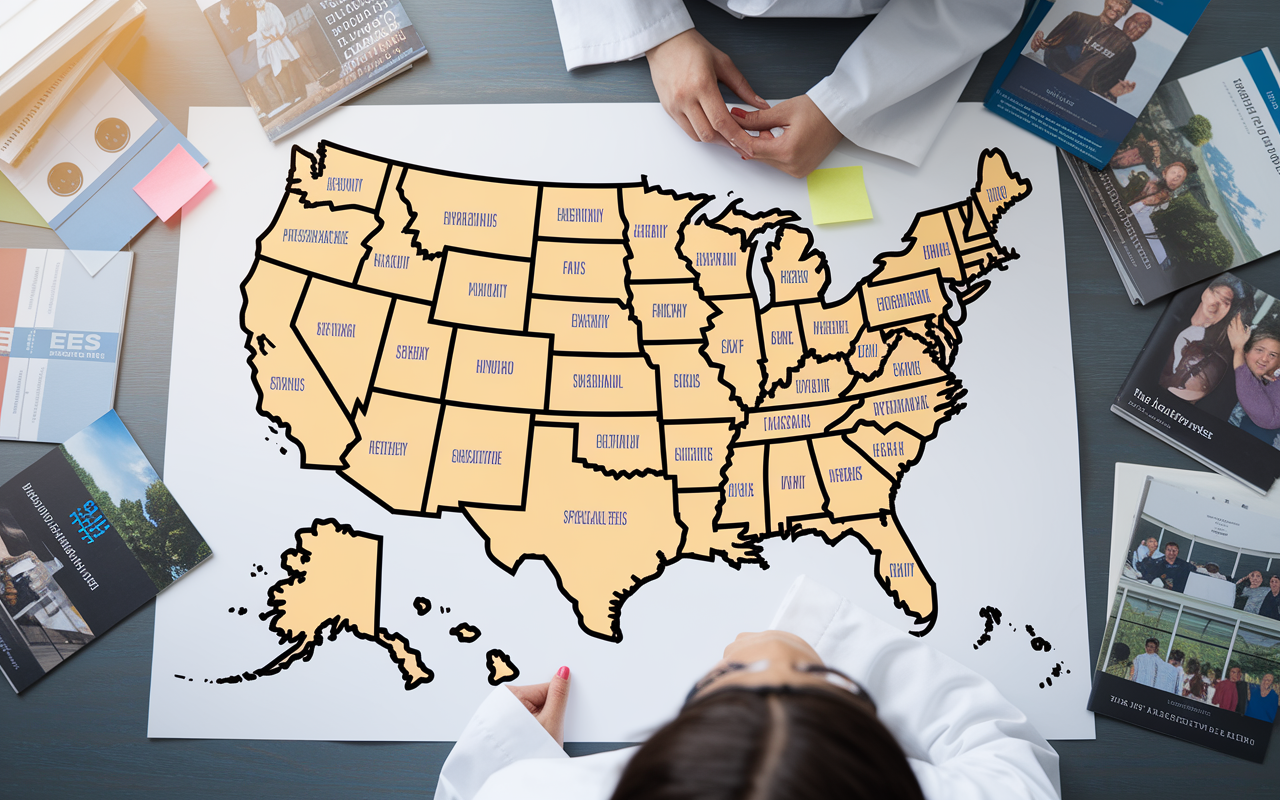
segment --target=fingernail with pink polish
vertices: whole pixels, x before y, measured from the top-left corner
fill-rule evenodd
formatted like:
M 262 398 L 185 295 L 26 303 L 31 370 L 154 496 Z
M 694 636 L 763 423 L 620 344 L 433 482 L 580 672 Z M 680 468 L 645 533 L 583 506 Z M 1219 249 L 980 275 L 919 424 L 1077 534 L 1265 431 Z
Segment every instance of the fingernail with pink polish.
M 560 679 L 568 680 L 570 676 L 570 669 L 566 666 L 561 666 L 557 672 L 557 677 L 562 678 Z
M 746 118 L 747 114 L 744 110 L 740 108 L 735 107 L 730 110 L 733 116 L 740 118 Z

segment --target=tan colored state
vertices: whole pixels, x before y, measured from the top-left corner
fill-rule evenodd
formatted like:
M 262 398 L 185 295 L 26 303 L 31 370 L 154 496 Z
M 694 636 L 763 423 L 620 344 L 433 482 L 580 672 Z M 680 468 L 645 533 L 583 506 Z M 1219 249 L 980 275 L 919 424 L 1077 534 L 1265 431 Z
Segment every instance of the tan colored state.
M 688 529 L 682 554 L 708 559 L 719 555 L 729 564 L 760 563 L 759 546 L 742 538 L 748 534 L 747 525 L 726 525 L 720 528 L 714 528 L 716 509 L 721 495 L 718 490 L 706 491 L 682 491 L 677 494 L 677 505 L 681 521 Z
M 890 388 L 947 378 L 950 374 L 935 363 L 923 345 L 914 337 L 905 335 L 900 337 L 891 349 L 885 362 L 883 372 L 873 380 L 860 382 L 850 393 L 851 397 L 873 392 L 882 392 Z
M 776 388 L 772 397 L 765 397 L 761 405 L 766 408 L 808 405 L 838 398 L 855 380 L 846 362 L 839 358 L 824 362 L 818 362 L 808 357 L 799 369 L 792 373 L 788 384 Z
M 804 354 L 803 338 L 800 333 L 800 325 L 797 306 L 792 305 L 771 307 L 760 315 L 760 322 L 764 347 L 766 380 L 764 385 L 767 390 L 786 380 L 790 371 L 799 365 Z
M 578 425 L 576 457 L 585 460 L 589 466 L 597 466 L 615 473 L 628 474 L 647 470 L 662 471 L 662 448 L 659 424 L 656 416 L 616 417 L 612 416 L 586 417 L 555 417 L 539 415 L 537 422 L 555 421 Z
M 364 402 L 367 397 L 378 352 L 389 315 L 391 300 L 383 296 L 318 279 L 311 279 L 296 320 L 298 333 L 333 386 L 348 413 L 354 413 L 357 402 Z
M 887 284 L 863 285 L 860 290 L 864 296 L 868 327 L 881 328 L 908 320 L 935 317 L 943 313 L 947 302 L 947 297 L 936 274 L 932 273 Z
M 396 188 L 402 168 L 396 166 L 378 211 L 382 226 L 368 243 L 369 253 L 361 269 L 358 282 L 362 286 L 422 300 L 429 303 L 434 300 L 442 259 L 426 259 L 413 243 L 413 234 L 405 231 L 410 223 L 409 210 Z
M 829 276 L 829 270 L 821 253 L 812 249 L 813 235 L 803 229 L 788 225 L 783 227 L 777 241 L 768 245 L 766 256 L 762 263 L 770 279 L 773 294 L 771 305 L 817 300 L 824 288 Z
M 730 230 L 741 236 L 745 240 L 749 240 L 758 233 L 768 228 L 787 222 L 799 221 L 799 216 L 789 211 L 776 210 L 772 213 L 768 213 L 758 216 L 753 216 L 741 211 L 736 203 L 726 209 L 716 221 L 717 225 Z
M 550 398 L 550 411 L 566 414 L 600 412 L 618 414 L 641 414 L 656 413 L 658 409 L 654 370 L 643 355 L 615 357 L 554 355 L 552 359 Z
M 495 254 L 531 258 L 538 187 L 491 180 L 450 176 L 408 168 L 402 183 L 402 192 L 415 216 L 411 225 L 416 234 L 416 243 L 429 255 L 440 254 L 446 246 Z
M 328 389 L 314 363 L 303 349 L 291 326 L 291 321 L 299 302 L 307 276 L 263 262 L 257 262 L 244 288 L 245 300 L 243 324 L 250 332 L 246 345 L 254 352 L 249 360 L 260 397 L 260 410 L 288 427 L 290 437 L 301 445 L 303 466 L 344 466 L 342 454 L 357 437 L 339 402 Z
M 377 629 L 380 538 L 318 520 L 314 527 L 296 532 L 297 547 L 282 553 L 282 564 L 291 577 L 277 584 L 269 591 L 268 604 L 275 610 L 270 629 L 294 644 L 290 651 L 273 661 L 268 670 L 286 669 L 294 659 L 308 655 L 323 636 L 323 628 L 330 627 L 333 633 L 349 630 L 365 638 L 374 638 Z
M 441 408 L 438 403 L 375 393 L 370 398 L 368 410 L 356 416 L 355 423 L 362 437 L 347 455 L 349 467 L 342 473 L 395 511 L 421 512 Z
M 886 429 L 895 424 L 903 426 L 925 439 L 932 436 L 941 422 L 952 412 L 951 396 L 960 386 L 949 379 L 943 379 L 934 383 L 866 398 L 865 405 L 852 415 L 855 420 L 869 420 L 882 429 Z
M 538 241 L 534 261 L 533 294 L 565 298 L 595 298 L 625 301 L 627 297 L 625 259 L 627 255 L 625 244 L 561 242 Z
M 723 380 L 732 387 L 735 399 L 747 406 L 753 405 L 759 397 L 765 378 L 760 342 L 760 319 L 754 298 L 722 299 L 712 301 L 720 313 L 711 319 L 712 328 L 705 333 L 707 359 L 712 363 L 724 367 Z
M 541 555 L 559 578 L 563 593 L 572 601 L 581 626 L 593 635 L 617 641 L 621 638 L 619 619 L 622 599 L 659 571 L 662 564 L 676 556 L 684 532 L 676 520 L 671 481 L 658 477 L 615 479 L 572 462 L 573 432 L 565 428 L 537 426 L 534 435 L 527 509 L 522 512 L 475 508 L 470 511 L 471 518 L 488 539 L 490 556 L 511 570 L 524 556 Z
M 326 207 L 306 208 L 299 193 L 291 191 L 286 196 L 281 211 L 273 225 L 260 239 L 260 255 L 288 265 L 350 284 L 366 251 L 361 242 L 377 227 L 377 220 L 371 212 L 357 209 L 335 210 Z
M 553 350 L 564 352 L 638 353 L 640 349 L 638 328 L 621 302 L 564 301 L 535 298 L 531 300 L 528 331 L 554 335 Z
M 811 443 L 819 475 L 828 497 L 827 512 L 833 519 L 877 514 L 890 508 L 890 495 L 897 485 L 878 470 L 840 435 L 814 438 Z
M 530 278 L 530 266 L 528 262 L 489 258 L 466 253 L 450 252 L 446 257 L 435 304 L 434 321 L 513 331 L 524 331 Z
M 496 685 L 514 678 L 518 675 L 518 671 L 511 662 L 509 657 L 497 650 L 487 653 L 487 666 L 489 674 L 488 679 L 491 685 Z
M 700 350 L 701 345 L 693 344 L 654 345 L 646 345 L 645 350 L 649 357 L 658 368 L 663 420 L 688 420 L 731 419 L 738 423 L 743 417 L 743 412 L 737 403 L 732 400 L 730 388 L 719 381 L 719 369 L 707 362 Z
M 681 424 L 667 422 L 663 427 L 666 452 L 666 472 L 675 478 L 678 490 L 719 487 L 723 479 L 721 473 L 727 462 L 729 455 L 728 447 L 734 433 L 728 422 Z
M 464 504 L 519 506 L 524 502 L 526 463 L 528 456 L 531 417 L 526 414 L 451 406 L 446 406 L 440 425 L 440 432 L 430 478 L 425 512 L 434 514 L 442 510 L 460 509 Z
M 769 506 L 769 529 L 774 532 L 788 530 L 788 520 L 822 513 L 824 501 L 822 490 L 807 441 L 768 444 L 768 467 L 767 486 Z
M 818 532 L 830 541 L 834 541 L 848 531 L 856 532 L 876 559 L 877 578 L 884 587 L 904 604 L 909 612 L 921 619 L 927 619 L 934 614 L 934 584 L 918 563 L 894 515 L 887 514 L 883 523 L 877 518 L 837 523 L 821 520 L 807 520 L 804 527 Z
M 389 651 L 392 659 L 401 670 L 406 689 L 411 689 L 420 684 L 432 681 L 434 677 L 433 672 L 422 664 L 419 653 L 411 647 L 407 639 L 399 633 L 393 633 L 380 629 L 377 634 L 377 642 Z
M 739 234 L 712 227 L 704 215 L 695 224 L 685 226 L 683 241 L 680 246 L 680 251 L 689 262 L 698 277 L 698 285 L 707 298 L 715 297 L 751 295 L 752 291 L 749 279 L 751 249 L 744 245 Z
M 359 205 L 371 210 L 376 208 L 385 178 L 390 165 L 385 161 L 351 153 L 323 142 L 318 148 L 319 158 L 323 165 L 320 177 L 312 177 L 316 167 L 316 160 L 300 149 L 295 149 L 291 177 L 292 187 L 302 192 L 306 201 L 311 204 L 326 202 L 336 206 Z
M 735 445 L 732 451 L 731 459 L 721 491 L 723 503 L 716 523 L 717 527 L 732 525 L 745 525 L 748 534 L 760 535 L 768 531 L 765 509 L 767 488 L 764 464 L 766 448 L 762 446 L 747 447 Z
M 981 210 L 983 220 L 993 231 L 1000 215 L 1031 190 L 1031 184 L 1012 173 L 1003 155 L 988 151 L 981 160 L 979 166 L 979 180 L 971 196 Z
M 390 323 L 374 380 L 375 387 L 431 398 L 441 398 L 444 373 L 449 363 L 451 344 L 455 328 L 434 324 L 429 321 L 430 307 L 399 299 L 393 308 Z
M 883 283 L 930 272 L 936 272 L 944 279 L 958 282 L 963 280 L 960 267 L 961 259 L 955 247 L 947 221 L 948 216 L 957 214 L 956 209 L 947 209 L 916 217 L 904 241 L 912 242 L 910 248 L 903 255 L 885 255 L 876 260 L 882 265 L 871 276 L 870 283 Z
M 864 328 L 856 340 L 846 359 L 853 373 L 863 376 L 869 376 L 879 371 L 885 362 L 889 352 L 889 343 L 881 331 L 872 331 Z
M 455 333 L 445 397 L 448 401 L 504 408 L 540 410 L 546 408 L 546 387 L 548 376 L 550 339 L 543 336 L 498 333 L 458 328 Z
M 647 284 L 631 284 L 632 306 L 644 342 L 683 341 L 702 340 L 703 329 L 709 326 L 708 319 L 716 310 L 698 295 L 694 282 L 690 282 Z
M 679 279 L 693 278 L 693 274 L 677 252 L 677 245 L 684 222 L 709 198 L 698 195 L 677 199 L 674 193 L 651 187 L 627 187 L 622 190 L 624 213 L 629 224 L 627 239 L 633 255 L 628 264 L 632 280 Z
M 751 412 L 748 416 L 746 425 L 741 431 L 738 441 L 743 444 L 820 435 L 824 433 L 845 430 L 852 427 L 851 414 L 862 401 L 854 399 L 828 402 L 812 405 L 792 407 L 780 410 L 767 410 Z
M 618 188 L 562 187 L 548 187 L 543 188 L 538 233 L 539 237 L 579 239 L 622 240 L 625 234 L 625 226 L 620 214 Z
M 822 302 L 815 301 L 798 305 L 806 347 L 821 357 L 848 353 L 863 327 L 864 322 L 857 292 L 829 307 Z
M 845 437 L 860 449 L 896 480 L 900 479 L 906 464 L 913 462 L 919 453 L 923 443 L 918 438 L 907 431 L 897 428 L 887 433 L 882 432 L 871 425 L 860 425 Z

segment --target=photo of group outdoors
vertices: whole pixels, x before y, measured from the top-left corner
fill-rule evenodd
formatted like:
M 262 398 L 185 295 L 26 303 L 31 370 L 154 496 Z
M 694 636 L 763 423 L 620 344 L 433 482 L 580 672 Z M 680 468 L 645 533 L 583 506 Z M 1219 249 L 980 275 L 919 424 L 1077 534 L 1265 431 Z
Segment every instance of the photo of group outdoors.
M 1021 54 L 1098 97 L 1115 105 L 1134 118 L 1141 113 L 1186 39 L 1186 35 L 1130 0 L 1056 0 Z
M 1280 521 L 1149 479 L 1132 534 L 1104 638 L 1097 669 L 1103 673 L 1265 723 L 1274 723 L 1280 703 L 1280 686 L 1273 685 L 1280 674 L 1280 549 L 1273 535 Z
M 1280 451 L 1280 305 L 1274 297 L 1252 287 L 1228 272 L 1210 281 L 1199 291 L 1188 290 L 1174 298 L 1166 314 L 1175 324 L 1166 328 L 1165 341 L 1154 343 L 1163 365 L 1157 380 L 1160 388 Z

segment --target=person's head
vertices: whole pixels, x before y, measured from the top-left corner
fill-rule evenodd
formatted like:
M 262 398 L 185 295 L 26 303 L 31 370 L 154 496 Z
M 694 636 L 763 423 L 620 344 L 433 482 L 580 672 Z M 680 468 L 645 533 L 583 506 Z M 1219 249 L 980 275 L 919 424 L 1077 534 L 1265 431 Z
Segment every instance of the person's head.
M 1228 669 L 1228 679 L 1231 681 L 1238 681 L 1242 679 L 1242 672 L 1240 667 L 1233 666 Z
M 1166 544 L 1164 551 L 1165 551 L 1166 560 L 1170 563 L 1172 563 L 1177 559 L 1180 549 L 1176 543 L 1171 542 Z
M 1245 365 L 1254 376 L 1260 378 L 1272 375 L 1280 364 L 1280 330 L 1270 327 L 1258 326 L 1251 334 L 1244 347 L 1244 353 Z
M 1208 683 L 1215 683 L 1218 674 L 1216 668 L 1207 665 L 1202 667 L 1202 674 Z
M 1131 0 L 1104 0 L 1104 5 L 1101 17 L 1110 24 L 1114 24 L 1120 20 L 1130 9 L 1132 4 Z
M 1251 588 L 1256 588 L 1261 586 L 1263 581 L 1263 576 L 1260 570 L 1254 570 L 1247 575 L 1250 587 Z
M 1210 562 L 1205 565 L 1206 571 L 1213 575 L 1219 574 L 1220 570 L 1218 565 L 1214 562 Z
M 1269 690 L 1274 682 L 1274 674 L 1268 673 L 1262 676 L 1260 683 L 1260 685 L 1264 692 Z
M 1149 654 L 1155 654 L 1159 646 L 1159 641 L 1154 638 L 1148 638 L 1145 643 L 1145 652 Z
M 1273 595 L 1280 595 L 1280 576 L 1274 575 L 1269 578 L 1269 586 Z
M 1168 165 L 1162 170 L 1162 177 L 1167 189 L 1171 191 L 1175 190 L 1181 186 L 1185 181 L 1188 174 L 1188 170 L 1185 164 L 1179 161 Z
M 760 634 L 743 634 L 725 650 L 725 659 L 698 683 L 681 714 L 654 734 L 639 750 L 626 767 L 614 791 L 613 800 L 640 798 L 705 798 L 713 800 L 747 797 L 765 799 L 924 797 L 899 744 L 877 718 L 869 697 L 830 681 L 819 657 L 802 639 L 786 633 L 771 631 Z
M 1135 42 L 1143 36 L 1150 28 L 1152 23 L 1152 19 L 1150 15 L 1144 12 L 1139 12 L 1134 14 L 1126 20 L 1123 27 L 1123 31 L 1126 36 L 1131 42 Z
M 1157 552 L 1158 542 L 1158 538 L 1153 536 L 1146 539 L 1144 543 L 1147 547 L 1149 552 L 1153 553 Z
M 1167 662 L 1174 666 L 1180 666 L 1185 656 L 1185 654 L 1180 650 L 1173 650 L 1170 654 Z
M 1197 675 L 1200 671 L 1200 662 L 1194 657 L 1187 661 L 1184 667 L 1184 671 L 1189 675 Z
M 1200 302 L 1191 319 L 1191 324 L 1206 328 L 1223 320 L 1236 302 L 1237 294 L 1234 287 L 1228 282 L 1214 280 L 1202 292 Z

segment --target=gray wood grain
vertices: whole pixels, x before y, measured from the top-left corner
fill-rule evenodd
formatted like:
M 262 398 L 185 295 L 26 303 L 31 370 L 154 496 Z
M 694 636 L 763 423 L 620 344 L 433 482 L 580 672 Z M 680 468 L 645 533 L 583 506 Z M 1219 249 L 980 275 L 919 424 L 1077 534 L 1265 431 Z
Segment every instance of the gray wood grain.
M 449 744 L 146 740 L 146 725 L 154 607 L 150 603 L 19 698 L 0 692 L 0 716 L 9 735 L 0 751 L 0 778 L 7 796 L 200 797 L 431 794 Z M 1096 654 L 1104 627 L 1113 464 L 1119 460 L 1198 470 L 1199 465 L 1111 414 L 1110 401 L 1164 306 L 1131 307 L 1088 212 L 1065 171 L 1061 175 L 1081 453 L 1085 558 L 1091 646 Z M 485 0 L 457 3 L 404 0 L 431 53 L 411 70 L 353 102 L 364 104 L 656 101 L 644 60 L 566 73 L 550 3 Z M 1270 744 L 1268 766 L 1250 764 L 1099 716 L 1097 741 L 1057 743 L 1066 798 L 1115 796 L 1177 786 L 1179 795 L 1220 796 L 1251 790 L 1272 791 L 1280 736 Z M 150 460 L 162 472 L 179 227 L 154 222 L 129 246 L 136 254 L 116 408 Z M 247 104 L 193 0 L 150 0 L 142 38 L 122 65 L 122 72 L 182 130 L 190 106 Z M 688 2 L 699 29 L 733 58 L 757 90 L 768 98 L 799 95 L 827 74 L 866 21 L 793 20 L 740 22 L 697 0 Z M 1173 65 L 1169 77 L 1179 77 L 1261 47 L 1280 45 L 1280 16 L 1270 0 L 1215 0 Z M 0 481 L 7 480 L 50 449 L 48 444 L 0 443 Z M 981 100 L 1012 43 L 1012 36 L 985 55 L 962 99 Z M 0 222 L 0 247 L 60 247 L 51 232 Z M 1280 294 L 1280 257 L 1272 256 L 1237 271 L 1243 279 Z M 512 119 L 513 139 L 519 141 L 520 121 Z M 581 745 L 570 752 L 589 752 L 601 747 Z

